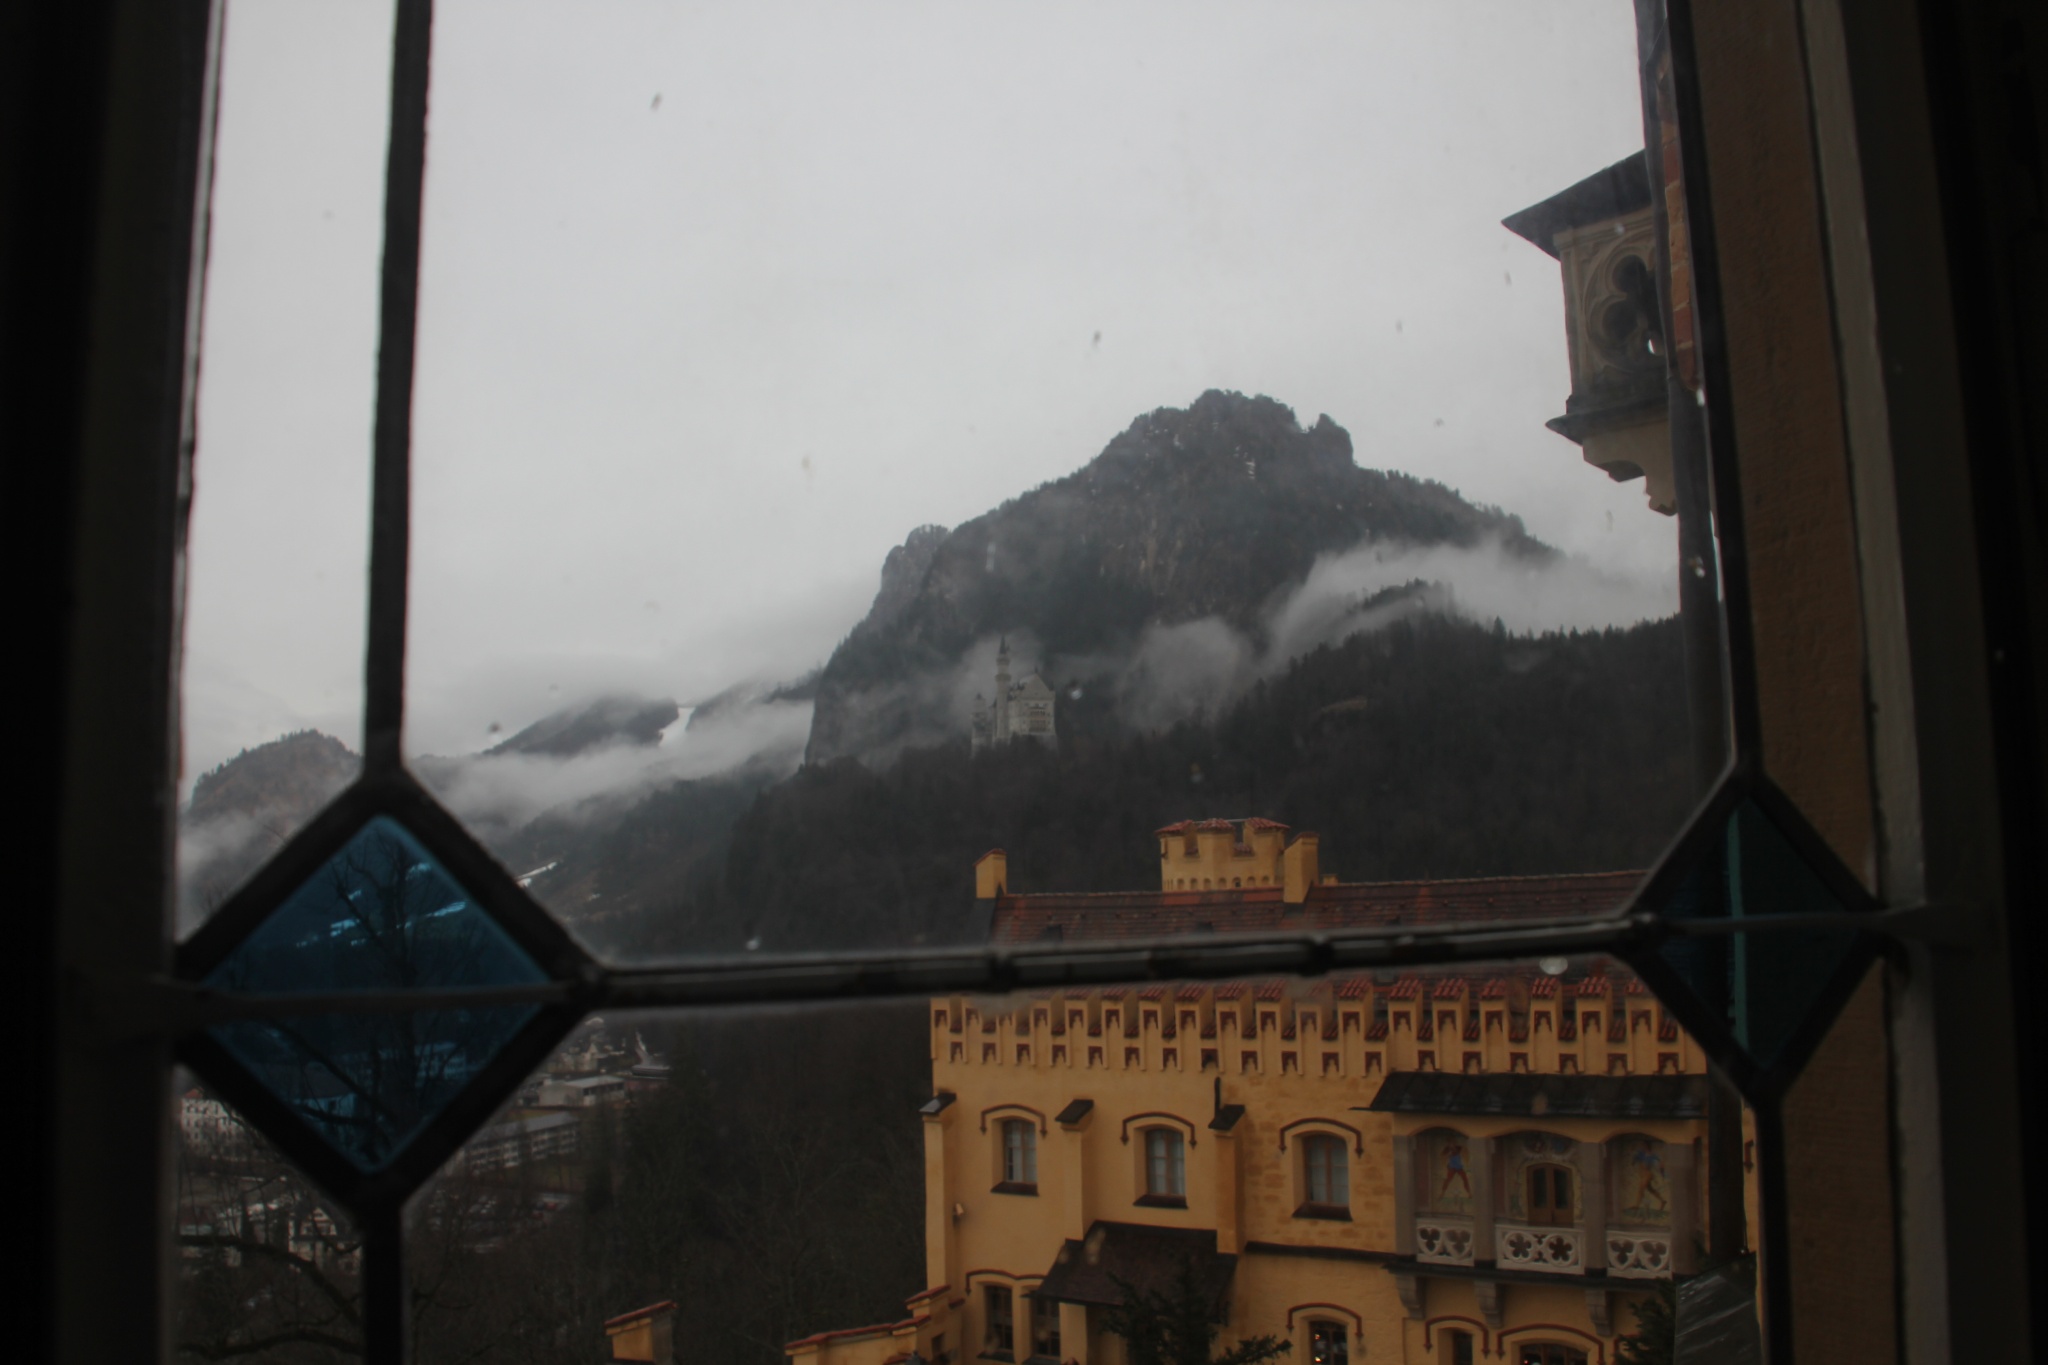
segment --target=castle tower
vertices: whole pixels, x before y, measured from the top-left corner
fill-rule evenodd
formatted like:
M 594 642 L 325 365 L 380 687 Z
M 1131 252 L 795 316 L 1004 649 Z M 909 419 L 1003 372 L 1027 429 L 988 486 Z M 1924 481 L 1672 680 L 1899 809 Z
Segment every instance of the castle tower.
M 1056 744 L 1055 693 L 1036 671 L 1013 683 L 1006 635 L 1000 638 L 994 699 L 985 705 L 978 693 L 975 700 L 971 736 L 971 751 L 979 752 L 990 745 L 1006 743 L 1019 738 L 1028 738 L 1049 744 Z

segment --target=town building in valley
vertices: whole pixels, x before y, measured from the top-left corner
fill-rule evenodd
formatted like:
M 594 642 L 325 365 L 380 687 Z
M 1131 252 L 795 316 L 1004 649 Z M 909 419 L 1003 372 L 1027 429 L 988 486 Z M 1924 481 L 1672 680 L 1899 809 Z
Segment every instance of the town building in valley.
M 1584 959 L 1334 979 L 1167 984 L 930 1002 L 933 1094 L 924 1109 L 926 1286 L 897 1322 L 817 1335 L 787 1346 L 795 1365 L 886 1365 L 915 1354 L 936 1365 L 975 1359 L 1123 1365 L 1123 1344 L 1101 1326 L 1123 1283 L 1162 1288 L 1189 1263 L 1214 1297 L 1224 1342 L 1274 1334 L 1302 1361 L 1605 1363 L 1654 1281 L 1694 1270 L 1706 1232 L 1707 1059 L 1640 981 L 1618 963 Z M 994 941 L 1010 944 L 1266 929 L 1318 929 L 1587 915 L 1617 907 L 1640 878 L 1635 872 L 1344 885 L 1321 875 L 1315 838 L 1266 820 L 1206 820 L 1160 830 L 1161 889 L 1146 893 L 1010 895 L 1004 855 L 982 858 L 976 884 Z

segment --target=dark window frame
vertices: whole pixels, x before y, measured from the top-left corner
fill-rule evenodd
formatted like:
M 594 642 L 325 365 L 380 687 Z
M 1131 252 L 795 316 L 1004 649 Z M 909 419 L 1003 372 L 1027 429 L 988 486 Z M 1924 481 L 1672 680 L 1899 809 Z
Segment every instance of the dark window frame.
M 1317 1318 L 1309 1321 L 1309 1348 L 1307 1365 L 1348 1365 L 1349 1359 L 1350 1331 L 1346 1324 L 1334 1320 Z
M 1142 1182 L 1139 1202 L 1159 1206 L 1186 1207 L 1186 1172 L 1187 1137 L 1179 1130 L 1165 1124 L 1140 1129 Z
M 1058 1301 L 1044 1296 L 1035 1291 L 1027 1295 L 1031 1305 L 1031 1361 L 1057 1361 L 1061 1359 L 1062 1337 L 1060 1322 L 1061 1305 Z
M 983 1284 L 982 1289 L 982 1303 L 984 1322 L 982 1358 L 1008 1362 L 1015 1359 L 1015 1290 L 1007 1285 Z
M 55 466 L 47 475 L 59 518 L 62 587 L 36 638 L 49 643 L 59 713 L 106 731 L 94 737 L 57 725 L 34 748 L 57 783 L 48 859 L 37 861 L 33 884 L 49 887 L 49 953 L 75 974 L 90 1023 L 77 1025 L 57 1012 L 53 984 L 41 995 L 37 1036 L 51 1041 L 44 1081 L 52 1097 L 67 1088 L 100 1101 L 52 1118 L 42 1160 L 60 1175 L 48 1197 L 65 1201 L 64 1218 L 46 1210 L 49 1228 L 111 1229 L 155 1203 L 154 1162 L 122 1160 L 152 1149 L 146 1116 L 168 1080 L 169 1044 L 239 1002 L 205 1002 L 163 970 L 161 947 L 163 931 L 162 849 L 175 633 L 175 573 L 186 424 L 179 418 L 189 349 L 189 294 L 160 288 L 122 289 L 124 279 L 153 285 L 188 277 L 202 233 L 175 210 L 205 178 L 203 149 L 217 39 L 212 5 L 188 1 L 156 7 L 87 3 L 60 17 L 37 16 L 30 30 L 54 55 L 23 84 L 29 95 L 78 118 L 52 145 L 77 157 L 83 175 L 55 166 L 47 153 L 23 156 L 10 172 L 49 174 L 57 189 L 45 221 L 27 235 L 30 248 L 54 248 L 36 267 L 57 271 L 43 293 L 60 328 L 45 364 L 21 364 L 10 377 L 52 375 Z M 1955 313 L 1992 324 L 1963 330 L 1957 348 L 1990 361 L 1972 369 L 1957 411 L 1966 414 L 1986 546 L 1956 542 L 1907 571 L 1908 593 L 1939 592 L 1943 574 L 1962 573 L 1967 591 L 1959 610 L 2006 630 L 1998 663 L 2009 664 L 1985 700 L 1970 693 L 1976 678 L 1960 671 L 1926 684 L 1980 705 L 1999 733 L 2013 736 L 1994 780 L 1971 768 L 1933 774 L 1932 784 L 1973 797 L 1952 807 L 2029 827 L 2039 812 L 2040 763 L 2025 684 L 2033 660 L 2018 644 L 2040 608 L 2029 579 L 1987 580 L 1981 602 L 1968 585 L 1975 566 L 2029 553 L 2036 526 L 2028 503 L 1995 492 L 2018 457 L 2005 428 L 2004 389 L 2017 359 L 2007 320 L 2019 314 L 2005 291 L 1960 290 Z M 2000 170 L 1975 164 L 1979 148 L 2002 146 L 1976 102 L 1979 92 L 2005 88 L 1973 73 L 2000 70 L 2006 48 L 1986 38 L 1988 5 L 1960 5 L 1930 21 L 1923 38 L 1912 15 L 1857 16 L 1848 47 L 1851 79 L 1876 82 L 1881 60 L 1903 52 L 1932 85 L 1932 149 L 1920 146 L 1919 106 L 1864 110 L 1856 126 L 1880 149 L 1906 140 L 1918 158 L 1905 172 L 1871 151 L 1865 173 L 1903 178 L 1928 166 L 1948 176 L 1936 216 L 1945 215 L 1956 244 L 1929 257 L 1885 259 L 1886 242 L 1877 242 L 1876 288 L 1889 299 L 1903 290 L 1902 269 L 1970 283 L 2002 268 L 1996 252 L 1975 244 L 2011 240 L 1987 229 L 2009 211 L 1994 195 Z M 1988 885 L 1985 908 L 1998 915 L 1989 945 L 1956 915 L 1938 925 L 1912 905 L 1879 926 L 1897 960 L 1919 972 L 1905 981 L 1906 995 L 1940 1016 L 1990 996 L 2004 1001 L 2011 950 L 2038 935 L 2009 910 L 2002 888 L 2033 886 L 2040 872 L 2026 866 L 2025 841 L 2008 839 L 2003 862 L 1988 856 L 1973 873 L 1935 878 Z M 73 1348 L 50 1351 L 51 1358 L 146 1358 L 155 1351 L 155 1313 L 129 1312 L 127 1328 L 94 1324 L 86 1286 L 132 1286 L 131 1307 L 161 1294 L 155 1247 L 124 1255 L 105 1237 L 89 1253 L 53 1234 L 51 1331 Z M 2027 1333 L 2011 1307 L 2028 1299 L 2010 1288 L 2027 1267 L 1937 1236 L 1913 1255 L 1949 1258 L 1937 1330 L 1980 1341 L 2023 1358 Z M 1947 1115 L 1941 1131 L 1963 1139 L 1963 1118 L 2014 1095 L 2012 1075 L 1906 1020 L 1903 1048 L 1926 1053 L 1926 1065 L 1986 1083 L 1943 1085 L 1940 1116 L 1894 1116 L 1915 1135 Z M 700 981 L 668 983 L 678 1001 L 733 1003 L 780 998 L 925 993 L 915 971 L 859 963 L 828 990 L 742 972 L 716 987 Z M 1244 970 L 1305 971 L 1328 967 L 1338 955 L 1323 944 L 1290 956 L 1281 952 Z M 85 415 L 110 384 L 133 395 L 129 413 L 100 417 L 114 432 L 89 430 Z M 646 980 L 607 980 L 589 995 L 666 1002 L 667 991 Z M 1124 975 L 1191 966 L 1169 948 L 1156 957 L 1133 956 Z M 1875 237 L 1912 231 L 1895 199 L 1888 213 L 1874 215 Z M 1423 950 L 1454 961 L 1480 951 L 1480 945 L 1445 938 Z M 1020 981 L 1013 965 L 955 965 L 988 981 Z M 1886 354 L 1939 344 L 1896 331 L 1885 338 Z M 87 315 L 115 342 L 95 352 L 83 345 Z M 2003 1227 L 1995 1208 L 1970 1203 L 1958 1215 Z M 109 1056 L 109 1036 L 124 1048 L 122 1065 L 101 1071 L 89 1063 Z M 1971 1149 L 1963 1142 L 1940 1157 L 1960 1175 Z M 106 1188 L 94 1195 L 68 1173 L 83 1166 Z M 1899 520 L 1923 531 L 1932 513 L 1914 505 Z M 1945 940 L 1948 967 L 1929 971 L 1932 942 Z M 103 870 L 83 871 L 72 849 L 90 847 Z M 1954 837 L 1945 815 L 1929 820 L 1931 839 Z M 78 1349 L 78 1341 L 125 1344 L 146 1349 Z M 2021 992 L 2012 1008 L 2027 1016 L 2039 1006 Z M 1692 22 L 1683 3 L 1674 5 L 1674 27 Z M 121 470 L 144 474 L 138 497 Z M 576 1005 L 577 992 L 565 989 L 551 1004 Z M 124 1116 L 95 1129 L 90 1114 Z M 2034 1122 L 2023 1140 L 2038 1144 L 2043 1126 Z M 46 474 L 22 471 L 29 488 Z M 372 1337 L 373 1357 L 391 1339 Z M 2039 1181 L 2022 1185 L 2039 1202 Z
M 1311 1132 L 1298 1139 L 1302 1174 L 1301 1187 L 1302 1199 L 1294 1217 L 1345 1219 L 1350 1218 L 1350 1149 L 1343 1139 L 1332 1134 Z
M 1529 1163 L 1524 1169 L 1524 1201 L 1526 1220 L 1535 1226 L 1573 1226 L 1576 1220 L 1578 1174 L 1564 1162 L 1546 1162 Z

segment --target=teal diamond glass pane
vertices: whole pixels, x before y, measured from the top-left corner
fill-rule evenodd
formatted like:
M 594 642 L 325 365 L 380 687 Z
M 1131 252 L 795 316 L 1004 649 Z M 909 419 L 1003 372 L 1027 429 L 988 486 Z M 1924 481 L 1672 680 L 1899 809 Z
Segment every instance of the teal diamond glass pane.
M 1658 951 L 1718 1017 L 1725 1019 L 1738 1045 L 1758 1066 L 1769 1069 L 1783 1057 L 1786 1046 L 1807 1022 L 1856 944 L 1857 934 L 1849 930 L 1819 929 L 1671 938 Z M 1671 920 L 1714 919 L 1740 920 L 1847 909 L 1764 811 L 1745 798 L 1728 817 L 1718 838 L 1680 880 L 1665 904 L 1644 906 Z
M 409 832 L 388 816 L 373 819 L 273 912 L 205 979 L 208 986 L 242 993 L 291 995 L 518 985 L 545 981 L 545 973 Z M 367 1172 L 386 1166 L 536 1012 L 536 1006 L 519 1005 L 355 1014 L 337 1013 L 227 1023 L 209 1029 L 212 1037 L 355 1166 Z

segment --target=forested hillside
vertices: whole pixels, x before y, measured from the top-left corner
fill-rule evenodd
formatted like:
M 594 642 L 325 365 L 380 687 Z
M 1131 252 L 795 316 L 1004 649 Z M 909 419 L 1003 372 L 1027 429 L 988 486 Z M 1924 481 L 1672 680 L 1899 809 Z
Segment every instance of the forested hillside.
M 1585 587 L 1511 515 L 1473 505 L 1445 486 L 1356 464 L 1350 436 L 1325 416 L 1308 425 L 1272 399 L 1211 390 L 1188 406 L 1143 414 L 1081 468 L 953 528 L 918 527 L 885 559 L 873 605 L 815 675 L 798 684 L 744 683 L 695 706 L 680 732 L 675 701 L 625 696 L 586 698 L 476 756 L 415 759 L 417 773 L 545 903 L 601 951 L 633 955 L 950 942 L 965 932 L 972 860 L 994 844 L 1009 848 L 1019 889 L 1103 890 L 1145 887 L 1157 873 L 1153 828 L 1187 816 L 1262 815 L 1321 833 L 1327 867 L 1348 879 L 1448 876 L 1642 865 L 1684 817 L 1684 708 L 1675 623 L 1535 637 L 1478 621 L 1460 586 L 1548 598 L 1543 620 Z M 217 899 L 353 772 L 354 756 L 326 737 L 301 735 L 249 752 L 202 782 L 184 823 L 187 897 L 194 911 Z M 975 691 L 992 688 L 998 639 L 1057 689 L 1057 745 L 967 752 Z
M 1014 890 L 1125 890 L 1157 885 L 1156 827 L 1189 816 L 1261 814 L 1322 835 L 1323 867 L 1348 881 L 1643 867 L 1689 811 L 1677 622 L 1593 633 L 1521 637 L 1456 619 L 1422 614 L 1309 654 L 1214 719 L 1187 722 L 1160 733 L 1065 737 L 1057 750 L 1025 743 L 970 756 L 964 741 L 907 751 L 878 769 L 850 759 L 812 765 L 747 799 L 728 785 L 690 783 L 662 795 L 564 857 L 559 875 L 591 877 L 582 930 L 607 951 L 636 954 L 957 942 L 968 926 L 973 860 L 992 845 L 1008 850 Z M 709 831 L 731 819 L 720 857 L 703 847 Z M 667 851 L 688 848 L 697 872 L 682 876 Z

